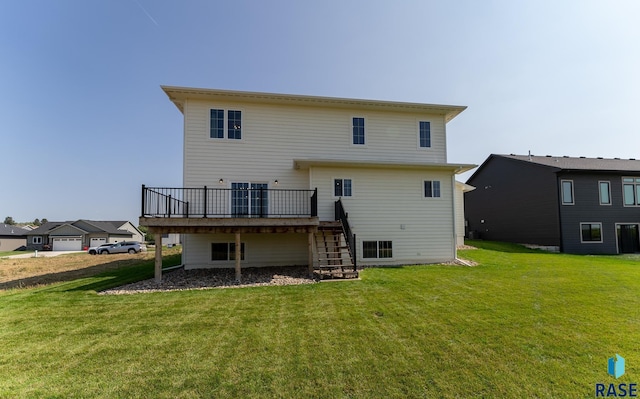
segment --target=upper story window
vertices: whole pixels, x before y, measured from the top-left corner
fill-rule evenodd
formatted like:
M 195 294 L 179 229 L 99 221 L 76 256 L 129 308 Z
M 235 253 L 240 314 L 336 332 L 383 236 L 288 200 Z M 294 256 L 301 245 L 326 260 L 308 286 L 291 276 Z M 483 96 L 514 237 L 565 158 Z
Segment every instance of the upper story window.
M 218 109 L 210 109 L 210 138 L 224 138 L 224 110 Z
M 352 197 L 352 179 L 334 179 L 334 197 Z
M 600 205 L 611 205 L 610 186 L 610 182 L 608 181 L 599 181 L 599 195 Z
M 441 197 L 440 181 L 424 181 L 424 197 L 431 198 L 437 198 Z
M 623 202 L 624 206 L 640 206 L 640 178 L 634 177 L 623 177 Z
M 573 205 L 574 203 L 574 198 L 573 181 L 571 180 L 562 180 L 561 182 L 562 194 L 562 204 L 565 205 Z
M 420 148 L 427 148 L 431 147 L 431 141 L 430 122 L 426 121 L 420 121 L 419 124 L 419 144 Z
M 363 117 L 353 117 L 352 122 L 353 144 L 358 145 L 365 145 L 365 123 Z
M 225 137 L 225 111 L 221 109 L 210 109 L 210 138 L 217 138 L 221 139 Z M 228 110 L 226 114 L 227 118 L 227 139 L 241 139 L 242 112 L 237 110 Z
M 241 139 L 241 127 L 242 123 L 241 118 L 241 111 L 233 110 L 228 110 L 228 139 Z

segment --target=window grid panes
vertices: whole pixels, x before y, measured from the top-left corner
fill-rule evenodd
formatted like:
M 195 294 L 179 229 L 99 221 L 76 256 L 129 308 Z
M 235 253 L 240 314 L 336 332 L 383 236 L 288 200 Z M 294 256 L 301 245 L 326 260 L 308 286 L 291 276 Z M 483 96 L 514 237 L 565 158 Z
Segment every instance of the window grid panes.
M 581 223 L 581 233 L 583 242 L 602 242 L 602 227 L 601 223 Z
M 210 109 L 210 138 L 224 138 L 224 111 L 220 109 Z
M 229 110 L 228 113 L 228 139 L 241 139 L 241 127 L 242 123 L 241 118 L 241 111 Z
M 420 147 L 422 148 L 426 148 L 431 147 L 430 123 L 431 122 L 425 121 L 420 121 L 419 124 L 419 135 Z
M 565 180 L 561 182 L 562 192 L 562 204 L 574 204 L 573 191 L 573 181 Z
M 392 258 L 392 241 L 379 241 L 378 244 L 378 250 L 379 248 L 378 254 L 379 258 Z
M 363 241 L 363 258 L 377 258 L 377 241 Z
M 603 205 L 609 205 L 611 204 L 610 191 L 610 183 L 607 181 L 603 181 L 599 182 L 599 188 L 600 204 Z
M 352 126 L 353 136 L 353 144 L 360 145 L 365 145 L 365 131 L 364 118 L 360 117 L 354 117 Z
M 392 247 L 392 241 L 363 241 L 363 258 L 393 258 Z

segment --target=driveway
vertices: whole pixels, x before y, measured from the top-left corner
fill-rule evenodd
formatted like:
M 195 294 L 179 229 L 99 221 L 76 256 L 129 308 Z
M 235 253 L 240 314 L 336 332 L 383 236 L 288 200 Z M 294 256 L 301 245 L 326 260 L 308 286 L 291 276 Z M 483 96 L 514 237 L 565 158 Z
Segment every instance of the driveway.
M 84 251 L 37 251 L 37 257 L 53 257 L 66 254 L 77 253 L 86 252 Z M 5 258 L 13 259 L 26 258 L 31 258 L 36 257 L 36 253 L 30 252 L 23 254 L 15 255 L 4 257 Z

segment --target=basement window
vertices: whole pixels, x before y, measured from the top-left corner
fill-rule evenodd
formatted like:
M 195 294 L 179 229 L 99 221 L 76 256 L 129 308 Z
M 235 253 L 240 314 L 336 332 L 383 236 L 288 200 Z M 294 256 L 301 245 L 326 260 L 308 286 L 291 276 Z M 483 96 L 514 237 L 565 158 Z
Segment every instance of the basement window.
M 392 249 L 392 241 L 363 241 L 363 258 L 393 258 Z
M 235 243 L 211 243 L 211 261 L 224 261 L 235 260 Z M 245 243 L 241 243 L 241 260 L 245 260 Z
M 581 233 L 581 242 L 585 243 L 586 241 L 591 243 L 596 242 L 602 242 L 602 223 L 580 223 Z

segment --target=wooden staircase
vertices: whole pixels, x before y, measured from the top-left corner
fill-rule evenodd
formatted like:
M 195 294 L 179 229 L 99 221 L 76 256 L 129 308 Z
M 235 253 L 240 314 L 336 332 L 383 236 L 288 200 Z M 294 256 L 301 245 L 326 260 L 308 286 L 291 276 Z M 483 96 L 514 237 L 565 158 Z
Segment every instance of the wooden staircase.
M 349 279 L 358 278 L 358 272 L 354 265 L 352 253 L 345 238 L 344 231 L 341 221 L 333 221 L 329 222 L 321 222 L 315 235 L 316 251 L 316 256 L 314 268 L 314 272 L 322 279 Z

